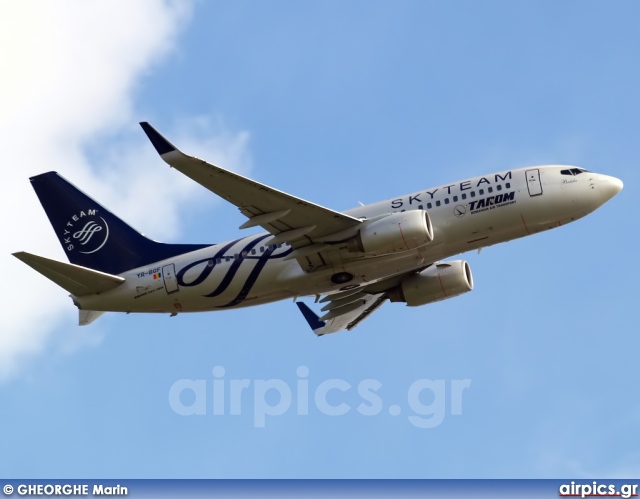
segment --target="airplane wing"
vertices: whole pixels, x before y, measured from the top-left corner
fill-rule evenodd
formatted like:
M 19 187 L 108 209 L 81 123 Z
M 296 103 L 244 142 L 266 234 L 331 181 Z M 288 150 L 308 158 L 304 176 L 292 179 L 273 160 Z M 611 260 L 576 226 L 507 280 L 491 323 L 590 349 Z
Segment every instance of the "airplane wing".
M 346 329 L 351 330 L 381 306 L 388 298 L 387 292 L 400 284 L 402 280 L 417 272 L 411 271 L 386 278 L 374 283 L 361 287 L 324 296 L 318 302 L 325 305 L 320 309 L 325 315 L 319 316 L 315 313 L 303 302 L 295 302 L 311 328 L 317 336 L 341 331 Z
M 314 239 L 355 227 L 360 224 L 360 220 L 288 194 L 183 153 L 169 142 L 146 122 L 139 123 L 163 161 L 216 194 L 237 206 L 244 215 L 250 219 L 239 228 L 260 226 L 275 236 L 268 244 L 290 243 L 296 249 L 307 246 L 305 254 L 323 250 L 327 245 L 314 243 Z
M 385 293 L 373 294 L 368 294 L 361 292 L 353 296 L 352 301 L 346 302 L 350 297 L 330 301 L 323 309 L 329 311 L 320 317 L 315 313 L 303 302 L 296 302 L 296 304 L 307 321 L 314 333 L 318 336 L 341 331 L 346 329 L 350 330 L 356 327 L 360 322 L 366 318 L 386 301 L 387 297 Z

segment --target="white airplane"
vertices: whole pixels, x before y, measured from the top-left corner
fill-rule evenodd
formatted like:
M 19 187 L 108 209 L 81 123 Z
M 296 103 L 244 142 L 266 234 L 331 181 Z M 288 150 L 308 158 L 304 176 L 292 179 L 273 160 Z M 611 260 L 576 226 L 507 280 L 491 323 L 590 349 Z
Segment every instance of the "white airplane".
M 457 296 L 473 289 L 472 273 L 466 260 L 442 261 L 458 254 L 548 230 L 584 217 L 618 194 L 624 185 L 619 179 L 570 166 L 549 165 L 515 169 L 460 181 L 342 212 L 338 212 L 285 193 L 182 153 L 145 121 L 141 126 L 164 162 L 236 206 L 248 220 L 239 229 L 260 226 L 268 232 L 213 245 L 163 244 L 146 238 L 53 171 L 29 179 L 71 263 L 60 262 L 21 251 L 13 255 L 69 292 L 79 311 L 79 325 L 87 325 L 106 311 L 171 313 L 214 311 L 258 305 L 284 299 L 315 295 L 321 316 L 302 302 L 296 303 L 316 336 L 352 329 L 387 300 L 418 306 Z

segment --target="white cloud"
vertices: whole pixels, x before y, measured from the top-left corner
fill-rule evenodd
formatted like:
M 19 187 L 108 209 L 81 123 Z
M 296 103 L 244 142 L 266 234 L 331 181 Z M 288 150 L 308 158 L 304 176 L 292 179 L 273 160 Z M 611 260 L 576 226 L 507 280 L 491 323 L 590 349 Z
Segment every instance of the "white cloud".
M 0 202 L 0 264 L 4 270 L 4 283 L 0 292 L 3 308 L 0 324 L 0 380 L 7 379 L 19 372 L 23 366 L 50 346 L 56 325 L 69 320 L 76 312 L 65 292 L 11 256 L 12 252 L 23 250 L 62 260 L 64 255 L 28 180 L 29 176 L 55 169 L 73 183 L 153 238 L 175 238 L 178 234 L 179 207 L 187 199 L 203 195 L 203 190 L 162 163 L 137 127 L 133 101 L 135 85 L 154 64 L 174 48 L 179 30 L 189 20 L 191 1 L 129 0 L 93 2 L 79 0 L 0 2 L 0 66 L 3 70 L 0 85 L 0 164 L 3 186 Z M 226 133 L 222 122 L 200 117 L 175 126 L 196 139 L 162 130 L 185 150 L 232 168 L 248 168 L 249 161 L 246 151 L 247 133 Z M 103 138 L 115 135 L 125 138 L 107 148 Z M 96 159 L 90 160 L 86 152 L 88 143 Z M 73 351 L 68 344 L 54 351 Z

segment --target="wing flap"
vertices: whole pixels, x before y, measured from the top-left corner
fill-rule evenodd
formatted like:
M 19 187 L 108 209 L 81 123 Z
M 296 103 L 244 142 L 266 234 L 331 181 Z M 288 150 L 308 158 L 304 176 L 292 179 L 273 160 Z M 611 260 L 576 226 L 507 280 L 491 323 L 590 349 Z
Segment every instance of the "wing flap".
M 387 278 L 366 286 L 327 295 L 316 301 L 323 304 L 321 311 L 326 313 L 321 317 L 315 313 L 305 304 L 300 302 L 296 303 L 314 333 L 319 336 L 344 330 L 351 330 L 385 303 L 388 298 L 388 291 L 396 286 L 405 278 L 415 272 L 412 271 Z
M 383 304 L 388 299 L 385 293 L 378 293 L 380 294 L 369 295 L 365 298 L 359 298 L 347 305 L 337 308 L 332 309 L 329 314 L 325 314 L 326 320 L 322 320 L 305 304 L 301 302 L 295 302 L 311 328 L 316 335 L 320 336 L 345 330 L 351 330 Z M 342 308 L 344 313 L 340 313 Z

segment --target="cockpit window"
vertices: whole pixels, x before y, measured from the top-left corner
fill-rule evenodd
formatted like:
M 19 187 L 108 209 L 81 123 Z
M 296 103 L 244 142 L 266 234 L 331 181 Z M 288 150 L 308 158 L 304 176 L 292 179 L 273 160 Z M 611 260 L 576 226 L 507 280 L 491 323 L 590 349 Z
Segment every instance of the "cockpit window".
M 580 168 L 571 168 L 573 169 L 569 169 L 561 170 L 561 175 L 569 175 L 573 176 L 578 175 L 584 172 L 587 172 L 587 170 Z

